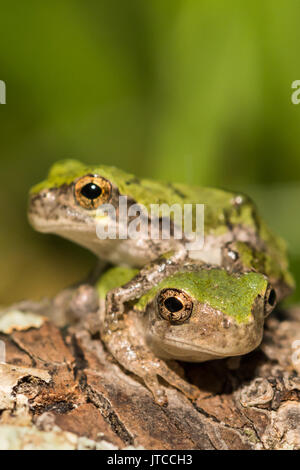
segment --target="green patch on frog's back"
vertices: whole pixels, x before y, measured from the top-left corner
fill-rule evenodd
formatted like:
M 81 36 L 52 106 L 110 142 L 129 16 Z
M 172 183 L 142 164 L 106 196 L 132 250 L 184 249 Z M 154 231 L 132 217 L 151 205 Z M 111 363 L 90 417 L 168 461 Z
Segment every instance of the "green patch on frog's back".
M 104 166 L 88 166 L 76 160 L 64 160 L 54 164 L 49 171 L 47 179 L 31 188 L 31 194 L 35 194 L 44 189 L 58 188 L 64 185 L 70 185 L 77 179 L 87 174 L 97 174 L 102 176 L 110 181 L 119 187 L 119 185 L 126 186 L 126 182 L 132 181 L 135 177 L 132 175 L 122 171 L 117 168 L 103 165 Z
M 207 188 L 188 187 L 183 184 L 174 184 L 146 179 L 140 179 L 115 167 L 103 165 L 99 166 L 92 166 L 86 165 L 76 160 L 64 160 L 53 165 L 50 170 L 47 179 L 31 188 L 31 193 L 36 193 L 43 189 L 56 188 L 65 184 L 68 185 L 78 178 L 87 174 L 92 174 L 99 175 L 107 179 L 118 188 L 121 195 L 126 195 L 138 203 L 145 205 L 149 210 L 151 204 L 168 204 L 170 207 L 172 204 L 199 203 L 209 204 L 216 207 L 222 207 L 228 203 L 234 194 L 222 190 Z
M 199 302 L 204 304 L 208 304 L 212 307 L 235 319 L 239 323 L 248 322 L 250 318 L 255 299 L 259 295 L 264 296 L 268 283 L 265 277 L 261 274 L 252 272 L 239 275 L 231 275 L 227 271 L 220 269 L 212 269 L 210 270 L 200 270 L 194 273 L 184 272 L 178 273 L 164 280 L 152 289 L 137 302 L 136 307 L 141 310 L 145 308 L 148 302 L 152 300 L 161 289 L 168 288 L 182 289 Z
M 106 166 L 88 166 L 76 160 L 65 160 L 60 162 L 55 163 L 50 170 L 47 179 L 36 185 L 31 190 L 31 194 L 35 194 L 44 189 L 58 188 L 64 185 L 70 185 L 77 179 L 87 174 L 91 174 L 100 175 L 108 180 L 117 187 L 121 195 L 129 197 L 137 203 L 145 206 L 149 215 L 151 212 L 151 205 L 155 204 L 158 205 L 166 204 L 170 207 L 175 204 L 179 205 L 182 208 L 184 204 L 205 204 L 205 233 L 214 229 L 221 233 L 227 230 L 225 217 L 224 214 L 231 211 L 234 194 L 220 189 L 192 187 L 182 184 L 174 184 L 145 179 L 138 179 L 133 175 L 125 172 L 114 167 Z M 160 208 L 160 215 L 165 216 L 169 214 L 169 207 Z M 171 212 L 171 219 L 175 215 Z M 195 212 L 193 215 L 193 222 L 195 219 Z
M 96 286 L 100 299 L 104 299 L 109 291 L 115 288 L 120 287 L 128 282 L 138 273 L 137 269 L 128 268 L 124 267 L 113 267 L 108 270 L 103 274 L 98 282 L 97 282 Z
M 158 182 L 146 179 L 140 179 L 115 167 L 105 166 L 88 166 L 76 160 L 64 160 L 53 165 L 46 180 L 38 184 L 31 189 L 31 194 L 35 194 L 44 189 L 57 188 L 63 185 L 70 185 L 77 179 L 87 174 L 97 174 L 107 179 L 118 188 L 120 194 L 129 197 L 137 203 L 146 207 L 149 215 L 151 214 L 151 204 L 166 205 L 160 211 L 160 216 L 166 216 L 170 213 L 172 220 L 175 214 L 169 211 L 170 207 L 176 204 L 182 208 L 184 204 L 204 204 L 204 229 L 205 235 L 209 234 L 216 237 L 221 236 L 233 227 L 250 229 L 251 233 L 258 233 L 265 244 L 266 267 L 265 272 L 274 279 L 281 279 L 289 285 L 293 286 L 292 276 L 288 272 L 288 266 L 284 242 L 273 234 L 257 214 L 255 206 L 247 196 L 213 188 L 187 186 L 183 184 Z M 193 211 L 193 230 L 195 230 L 195 211 Z

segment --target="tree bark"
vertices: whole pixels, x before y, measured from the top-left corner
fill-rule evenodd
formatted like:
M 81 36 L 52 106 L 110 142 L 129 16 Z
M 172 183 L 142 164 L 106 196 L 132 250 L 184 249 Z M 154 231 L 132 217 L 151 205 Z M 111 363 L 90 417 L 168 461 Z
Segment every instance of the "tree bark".
M 241 358 L 233 358 L 199 364 L 172 363 L 173 367 L 199 388 L 200 395 L 196 403 L 192 403 L 178 391 L 165 384 L 169 407 L 163 408 L 154 403 L 152 396 L 138 379 L 120 368 L 103 346 L 94 326 L 97 322 L 96 314 L 88 314 L 84 321 L 74 325 L 59 328 L 48 318 L 42 317 L 41 313 L 47 314 L 47 303 L 30 308 L 30 302 L 21 311 L 14 308 L 6 310 L 0 317 L 0 345 L 6 349 L 5 362 L 0 363 L 0 449 L 123 449 L 128 447 L 154 449 L 300 449 L 300 362 L 296 354 L 300 349 L 300 308 L 294 308 L 271 315 L 266 324 L 263 342 L 259 349 Z

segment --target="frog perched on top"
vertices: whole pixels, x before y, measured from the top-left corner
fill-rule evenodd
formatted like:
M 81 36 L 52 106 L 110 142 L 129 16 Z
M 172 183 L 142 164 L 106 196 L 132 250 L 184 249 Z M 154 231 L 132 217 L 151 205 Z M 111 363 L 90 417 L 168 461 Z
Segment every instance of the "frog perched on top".
M 255 206 L 247 196 L 213 188 L 193 187 L 182 184 L 158 182 L 146 179 L 140 179 L 114 167 L 104 166 L 89 166 L 75 160 L 66 160 L 54 164 L 49 173 L 47 179 L 33 187 L 30 192 L 29 219 L 35 229 L 42 232 L 57 234 L 73 241 L 89 249 L 101 259 L 119 265 L 141 268 L 165 253 L 173 251 L 175 257 L 190 258 L 197 262 L 222 266 L 230 270 L 255 270 L 266 274 L 274 286 L 279 300 L 289 293 L 294 283 L 289 273 L 284 242 L 270 231 L 258 214 Z M 152 203 L 169 205 L 205 204 L 205 218 L 204 222 L 205 242 L 203 248 L 198 251 L 189 251 L 185 249 L 186 239 L 175 239 L 171 232 L 170 239 L 155 238 L 141 239 L 119 238 L 118 233 L 122 232 L 123 227 L 117 227 L 118 232 L 115 239 L 102 239 L 97 236 L 96 229 L 97 224 L 109 224 L 110 213 L 105 217 L 97 211 L 101 205 L 109 203 L 118 211 L 119 196 L 126 196 L 128 206 L 135 204 L 148 208 Z M 119 219 L 119 224 L 131 222 L 130 219 Z M 151 216 L 148 210 L 146 216 L 151 226 Z
M 179 290 L 190 299 L 190 304 L 202 306 L 192 318 L 199 318 L 200 313 L 211 319 L 214 333 L 202 341 L 197 353 L 192 353 L 195 337 L 191 338 L 189 352 L 185 355 L 179 341 L 166 349 L 163 338 L 143 344 L 144 351 L 164 357 L 167 349 L 170 358 L 201 361 L 213 358 L 246 353 L 258 345 L 262 336 L 263 317 L 282 299 L 292 291 L 293 280 L 289 272 L 284 242 L 270 231 L 247 196 L 218 189 L 163 183 L 137 178 L 113 167 L 103 166 L 88 166 L 72 159 L 54 165 L 45 181 L 33 187 L 30 194 L 29 219 L 34 228 L 42 232 L 54 233 L 76 242 L 92 251 L 101 259 L 114 264 L 137 269 L 132 276 L 117 283 L 113 281 L 114 271 L 110 276 L 110 288 L 105 291 L 106 303 L 101 318 L 101 337 L 114 357 L 128 369 L 140 375 L 159 401 L 158 387 L 152 365 L 156 363 L 153 358 L 146 364 L 141 354 L 141 345 L 133 333 L 127 306 L 137 301 L 141 305 L 142 299 L 165 282 L 171 280 L 167 288 Z M 170 214 L 163 210 L 158 217 L 147 210 L 152 204 L 159 204 L 164 208 L 176 204 L 183 208 L 187 204 L 204 204 L 204 245 L 198 250 L 187 250 L 189 238 L 185 233 L 178 239 L 175 235 L 175 220 L 169 238 L 164 237 L 162 221 Z M 109 210 L 105 215 L 98 210 L 110 204 L 118 214 L 120 197 L 126 197 L 127 209 L 137 205 L 150 233 L 152 222 L 159 220 L 159 237 L 126 237 L 119 236 L 137 216 L 119 219 L 115 238 L 98 237 L 97 227 L 115 222 Z M 243 315 L 236 317 L 234 311 L 245 305 L 240 300 L 244 296 L 250 299 Z M 166 300 L 166 304 L 176 317 L 178 302 Z M 235 340 L 233 331 L 243 331 L 239 346 Z M 235 319 L 228 321 L 228 311 L 224 312 L 225 304 L 234 306 L 229 315 Z M 187 395 L 191 396 L 195 393 L 186 385 L 181 384 Z M 208 323 L 200 321 L 206 326 L 201 328 L 201 336 L 208 330 Z M 124 358 L 122 345 L 132 353 Z M 154 367 L 160 367 L 170 379 L 160 361 Z M 150 325 L 144 332 L 149 341 Z M 205 292 L 205 285 L 213 285 L 209 292 Z M 207 346 L 215 354 L 207 354 Z M 193 284 L 201 287 L 188 290 Z M 217 305 L 213 302 L 213 295 L 218 300 Z M 173 283 L 176 273 L 181 275 Z M 232 325 L 227 332 L 225 325 Z M 244 283 L 250 279 L 255 283 Z M 173 377 L 170 382 L 178 383 Z

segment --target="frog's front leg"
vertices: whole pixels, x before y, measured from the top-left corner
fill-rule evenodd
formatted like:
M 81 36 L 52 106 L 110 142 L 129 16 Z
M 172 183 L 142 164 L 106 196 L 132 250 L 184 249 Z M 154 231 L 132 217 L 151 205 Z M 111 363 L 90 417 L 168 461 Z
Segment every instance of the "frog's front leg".
M 167 405 L 168 401 L 164 388 L 159 383 L 158 377 L 162 377 L 165 381 L 182 392 L 190 399 L 196 399 L 199 393 L 198 389 L 181 378 L 172 370 L 167 365 L 164 361 L 156 357 L 144 341 L 144 337 L 138 326 L 138 322 L 131 312 L 124 320 L 119 322 L 119 327 L 117 330 L 104 333 L 101 334 L 102 338 L 110 352 L 120 365 L 137 376 L 142 379 L 145 385 L 152 393 L 156 402 L 162 406 Z
M 61 326 L 68 323 L 80 320 L 85 317 L 88 313 L 95 312 L 99 306 L 99 300 L 97 290 L 95 287 L 96 282 L 105 271 L 107 271 L 110 265 L 99 260 L 97 263 L 85 279 L 68 288 L 64 289 L 53 298 L 51 302 L 51 308 L 49 315 L 57 324 Z

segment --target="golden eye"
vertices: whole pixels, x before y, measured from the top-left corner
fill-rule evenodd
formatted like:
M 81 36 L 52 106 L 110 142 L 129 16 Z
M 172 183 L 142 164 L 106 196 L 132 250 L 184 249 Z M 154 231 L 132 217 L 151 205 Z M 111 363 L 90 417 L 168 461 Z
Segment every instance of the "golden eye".
M 157 299 L 158 309 L 160 314 L 163 319 L 167 320 L 171 323 L 178 324 L 185 322 L 190 316 L 192 312 L 193 307 L 193 303 L 190 297 L 184 292 L 178 289 L 167 288 L 162 290 L 159 294 Z
M 111 184 L 105 179 L 99 176 L 88 175 L 79 179 L 75 184 L 75 198 L 78 203 L 83 207 L 87 209 L 95 209 L 109 200 L 111 195 Z
M 275 307 L 277 302 L 277 298 L 275 289 L 270 286 L 267 289 L 265 296 L 265 316 L 268 316 L 272 311 Z

